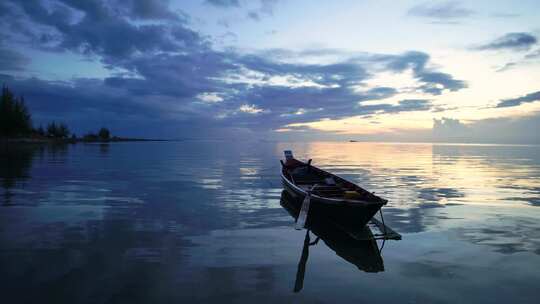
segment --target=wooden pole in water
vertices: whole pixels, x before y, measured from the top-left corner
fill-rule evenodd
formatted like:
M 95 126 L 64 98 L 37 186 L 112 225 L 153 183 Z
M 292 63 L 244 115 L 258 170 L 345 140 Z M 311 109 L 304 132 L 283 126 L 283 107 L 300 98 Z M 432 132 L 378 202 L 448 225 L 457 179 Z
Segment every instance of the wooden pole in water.
M 306 223 L 310 205 L 311 192 L 315 187 L 317 185 L 313 185 L 310 189 L 306 191 L 306 195 L 302 204 L 300 212 L 296 222 L 295 228 L 296 230 L 300 230 L 304 228 L 305 224 Z
M 309 247 L 310 243 L 309 230 L 308 231 L 307 229 L 306 234 L 304 241 L 301 257 L 298 266 L 295 283 L 294 292 L 296 293 L 302 290 L 303 286 L 306 267 L 307 262 L 309 255 Z

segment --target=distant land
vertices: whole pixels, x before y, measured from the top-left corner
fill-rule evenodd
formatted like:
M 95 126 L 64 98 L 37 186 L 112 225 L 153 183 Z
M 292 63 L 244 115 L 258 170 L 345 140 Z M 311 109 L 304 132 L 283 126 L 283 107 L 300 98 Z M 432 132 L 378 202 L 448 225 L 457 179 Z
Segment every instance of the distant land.
M 137 138 L 119 137 L 115 136 L 108 139 L 87 139 L 83 137 L 68 138 L 30 137 L 24 137 L 10 138 L 0 137 L 0 142 L 9 143 L 26 143 L 31 144 L 64 143 L 68 144 L 83 143 L 102 143 L 125 142 L 137 142 L 160 141 L 171 141 L 167 139 L 159 139 Z

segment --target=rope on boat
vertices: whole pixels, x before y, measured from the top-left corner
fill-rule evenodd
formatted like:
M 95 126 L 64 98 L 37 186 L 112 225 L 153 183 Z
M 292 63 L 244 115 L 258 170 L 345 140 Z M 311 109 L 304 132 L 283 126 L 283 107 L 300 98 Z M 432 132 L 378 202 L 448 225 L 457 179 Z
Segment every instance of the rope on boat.
M 379 250 L 380 254 L 382 254 L 382 251 L 384 247 L 386 240 L 388 236 L 387 237 L 386 226 L 384 220 L 382 209 L 381 207 L 379 210 L 379 211 L 381 218 L 381 219 L 383 226 L 383 235 L 384 235 L 383 239 L 382 244 Z
M 314 246 L 315 245 L 319 242 L 320 238 L 321 237 L 316 236 L 318 237 L 315 239 L 315 241 L 309 243 L 310 246 Z
M 383 241 L 381 246 L 379 250 L 380 254 L 382 254 L 382 250 L 383 250 L 385 244 L 386 238 L 383 238 Z
M 386 239 L 387 236 L 386 227 L 384 220 L 383 214 L 382 212 L 382 208 L 380 208 L 379 211 L 381 218 L 381 219 L 383 226 L 383 231 L 384 229 L 383 233 Z

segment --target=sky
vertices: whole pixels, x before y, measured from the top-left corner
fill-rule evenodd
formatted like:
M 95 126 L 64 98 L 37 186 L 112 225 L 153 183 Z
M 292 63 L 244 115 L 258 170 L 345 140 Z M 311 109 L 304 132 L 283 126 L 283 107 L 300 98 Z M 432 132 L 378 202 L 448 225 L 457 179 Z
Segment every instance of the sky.
M 539 144 L 540 137 L 540 1 L 398 1 L 208 0 L 2 0 L 0 4 L 0 82 L 24 97 L 32 113 L 35 126 L 54 120 L 67 123 L 79 135 L 107 126 L 116 135 L 162 138 L 204 138 L 286 140 L 341 140 L 462 142 Z

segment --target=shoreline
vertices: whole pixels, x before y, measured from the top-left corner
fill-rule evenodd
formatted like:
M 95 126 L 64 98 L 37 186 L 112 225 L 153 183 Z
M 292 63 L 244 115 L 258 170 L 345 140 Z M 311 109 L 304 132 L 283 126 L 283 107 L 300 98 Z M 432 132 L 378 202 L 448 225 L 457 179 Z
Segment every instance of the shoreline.
M 159 142 L 170 141 L 165 139 L 155 139 L 133 138 L 128 138 L 115 137 L 108 139 L 101 139 L 67 138 L 63 139 L 47 138 L 0 138 L 0 143 L 5 144 L 66 144 L 89 143 L 103 143 L 126 142 L 143 142 L 154 141 Z

